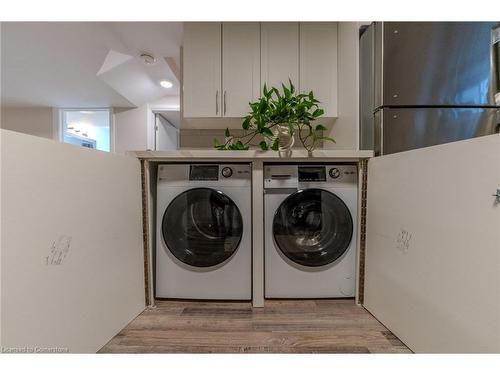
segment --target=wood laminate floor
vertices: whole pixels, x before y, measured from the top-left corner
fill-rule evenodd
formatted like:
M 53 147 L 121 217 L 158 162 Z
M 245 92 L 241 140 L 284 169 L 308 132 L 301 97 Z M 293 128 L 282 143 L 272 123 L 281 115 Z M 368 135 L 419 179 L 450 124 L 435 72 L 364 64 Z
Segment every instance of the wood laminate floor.
M 156 308 L 149 308 L 142 313 L 101 349 L 100 353 L 293 353 L 412 353 L 404 344 L 363 308 L 355 305 L 353 300 L 275 300 L 266 302 L 264 308 L 252 308 L 250 303 L 214 302 L 158 301 Z

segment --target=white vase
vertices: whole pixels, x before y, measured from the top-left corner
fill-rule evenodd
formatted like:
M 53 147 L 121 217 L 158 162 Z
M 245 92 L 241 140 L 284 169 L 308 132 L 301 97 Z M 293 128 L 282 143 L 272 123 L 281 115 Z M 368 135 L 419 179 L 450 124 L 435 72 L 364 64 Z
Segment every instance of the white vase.
M 272 130 L 279 143 L 278 153 L 280 157 L 290 157 L 292 153 L 292 148 L 295 141 L 294 134 L 290 132 L 289 126 L 284 125 L 278 125 Z

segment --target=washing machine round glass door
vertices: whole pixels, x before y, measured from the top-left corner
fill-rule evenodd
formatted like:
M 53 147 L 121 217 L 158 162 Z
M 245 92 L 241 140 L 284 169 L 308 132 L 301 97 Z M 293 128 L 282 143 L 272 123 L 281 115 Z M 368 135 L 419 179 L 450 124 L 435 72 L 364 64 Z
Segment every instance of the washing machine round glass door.
M 231 257 L 236 251 L 242 238 L 243 226 L 241 213 L 235 203 L 226 195 L 221 192 L 208 188 L 195 188 L 183 192 L 171 201 L 164 213 L 162 223 L 162 234 L 169 251 L 180 261 L 191 266 L 200 267 L 209 267 L 219 265 Z
M 296 264 L 311 267 L 318 267 L 327 265 L 338 259 L 348 250 L 353 234 L 353 220 L 348 208 L 344 202 L 336 195 L 328 191 L 320 189 L 308 189 L 298 191 L 285 199 L 276 211 L 273 222 L 273 233 L 275 241 L 282 254 Z

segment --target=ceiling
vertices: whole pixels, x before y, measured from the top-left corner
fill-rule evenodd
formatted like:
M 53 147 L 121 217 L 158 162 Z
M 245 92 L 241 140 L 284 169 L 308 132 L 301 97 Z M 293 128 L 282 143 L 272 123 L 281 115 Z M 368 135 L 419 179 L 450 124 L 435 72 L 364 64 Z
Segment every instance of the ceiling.
M 97 75 L 110 51 L 131 56 L 140 63 L 141 68 L 154 83 L 160 77 L 175 83 L 171 89 L 163 89 L 166 96 L 179 95 L 179 83 L 173 73 L 165 62 L 165 58 L 170 58 L 179 65 L 182 36 L 182 23 L 175 22 L 4 22 L 1 25 L 1 70 L 2 106 L 99 107 L 131 107 L 136 105 L 122 95 L 101 77 Z M 144 52 L 152 53 L 160 63 L 151 66 L 143 65 L 138 55 Z

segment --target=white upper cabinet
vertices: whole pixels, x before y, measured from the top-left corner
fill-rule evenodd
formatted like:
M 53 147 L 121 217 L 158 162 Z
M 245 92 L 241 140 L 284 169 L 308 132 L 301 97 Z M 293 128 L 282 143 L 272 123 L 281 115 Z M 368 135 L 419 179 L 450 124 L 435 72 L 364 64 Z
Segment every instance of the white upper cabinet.
M 184 23 L 183 69 L 183 117 L 220 117 L 222 113 L 221 65 L 221 52 L 222 48 L 221 31 L 221 23 L 211 22 L 203 23 Z
M 249 102 L 257 100 L 260 95 L 263 84 L 280 88 L 282 83 L 287 85 L 290 78 L 297 89 L 303 92 L 313 91 L 324 109 L 326 117 L 337 117 L 338 92 L 337 87 L 337 23 L 300 23 L 295 22 L 235 23 L 184 23 L 183 69 L 183 117 L 188 118 L 242 118 L 249 112 Z
M 262 86 L 266 83 L 268 87 L 273 86 L 279 88 L 282 82 L 288 85 L 289 78 L 297 88 L 299 81 L 299 23 L 277 22 L 261 23 L 261 82 Z
M 260 27 L 259 23 L 238 23 L 222 23 L 222 84 L 223 88 L 222 99 L 222 115 L 225 117 L 244 117 L 250 110 L 248 103 L 257 99 L 260 95 Z
M 299 83 L 300 91 L 307 93 L 312 90 L 316 98 L 321 102 L 320 105 L 325 111 L 325 117 L 337 117 L 338 97 L 337 72 L 337 23 L 327 22 L 300 23 L 300 64 Z

